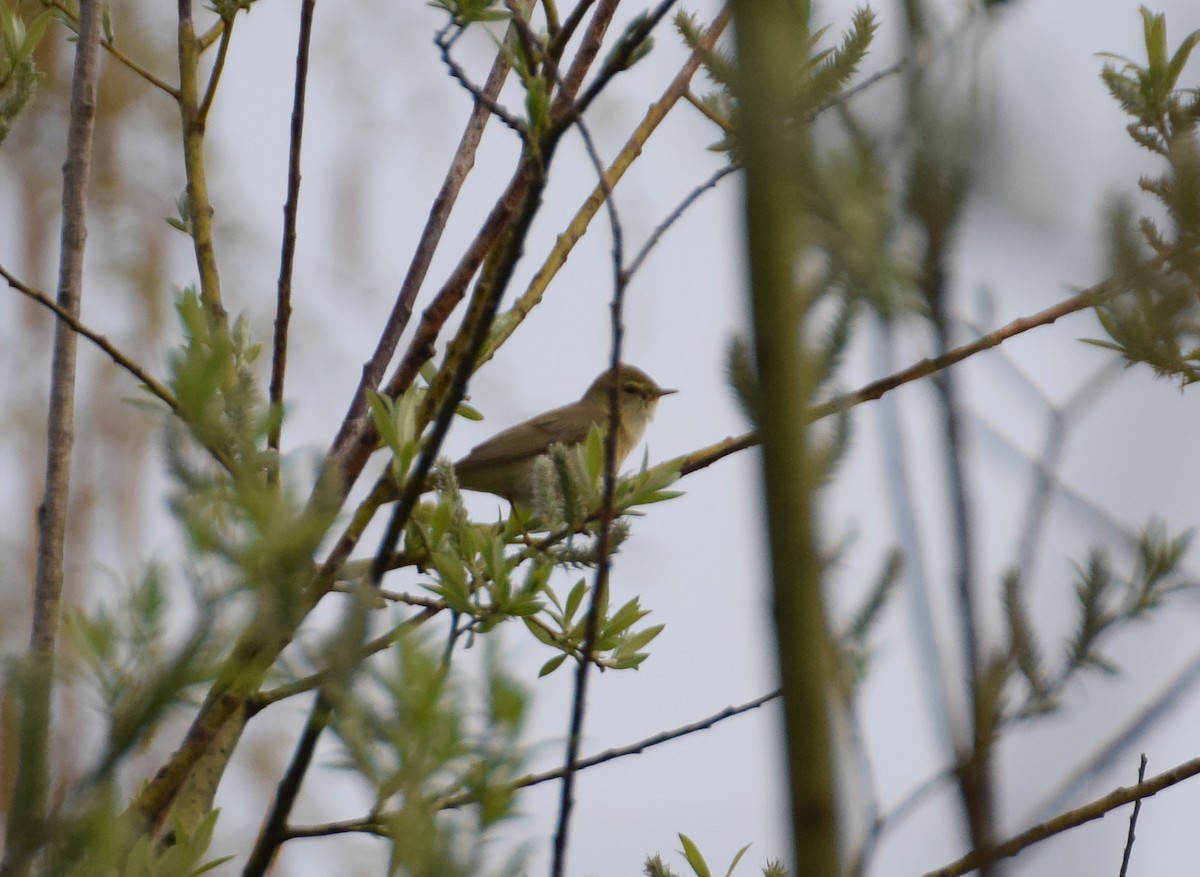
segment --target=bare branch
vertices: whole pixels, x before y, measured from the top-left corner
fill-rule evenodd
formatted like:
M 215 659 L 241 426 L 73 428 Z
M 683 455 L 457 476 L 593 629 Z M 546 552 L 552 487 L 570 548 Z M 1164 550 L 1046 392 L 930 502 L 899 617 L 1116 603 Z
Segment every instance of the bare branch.
M 75 383 L 78 333 L 61 319 L 55 326 L 50 385 L 44 494 L 37 515 L 37 551 L 28 664 L 20 672 L 20 753 L 12 799 L 20 804 L 10 812 L 5 835 L 5 856 L 0 869 L 7 877 L 27 875 L 40 847 L 46 840 L 47 802 L 50 781 L 49 746 L 55 659 L 64 577 L 64 560 L 74 428 Z M 102 13 L 101 0 L 82 0 L 71 92 L 63 181 L 61 241 L 56 311 L 77 320 L 81 306 L 84 252 L 87 233 L 87 205 L 96 110 L 99 43 Z
M 1051 324 L 1061 318 L 1089 308 L 1116 292 L 1109 281 L 1105 281 L 1036 314 L 1015 320 L 973 341 L 952 349 L 940 356 L 923 359 L 891 375 L 872 382 L 856 390 L 810 408 L 808 416 L 812 422 L 878 399 L 895 389 L 950 367 L 1032 329 Z M 732 437 L 676 459 L 682 476 L 707 467 L 727 456 L 757 445 L 758 439 L 755 433 L 747 433 L 737 437 Z
M 269 401 L 277 413 L 282 410 L 288 349 L 288 331 L 292 309 L 291 304 L 292 281 L 297 234 L 296 230 L 300 189 L 300 165 L 303 136 L 305 105 L 315 0 L 305 0 L 301 6 L 288 161 L 288 178 L 284 209 L 284 218 L 272 353 L 271 374 L 269 386 Z M 272 420 L 267 439 L 268 448 L 278 451 L 281 441 L 282 417 L 276 416 Z M 277 468 L 270 475 L 277 477 Z
M 133 359 L 119 349 L 103 335 L 91 329 L 66 309 L 43 292 L 24 283 L 0 264 L 0 276 L 14 289 L 53 312 L 57 318 L 72 330 L 90 341 L 103 352 L 119 367 L 134 377 L 153 395 L 178 414 L 178 403 L 171 391 L 157 380 Z
M 927 873 L 922 877 L 960 877 L 989 863 L 1012 857 L 1027 848 L 1048 838 L 1102 817 L 1121 806 L 1150 797 L 1165 789 L 1184 781 L 1200 773 L 1200 757 L 1181 764 L 1174 768 L 1130 787 L 1122 787 L 1081 807 L 1065 812 L 1054 818 L 1023 831 L 996 845 L 986 857 L 975 851 L 942 868 Z

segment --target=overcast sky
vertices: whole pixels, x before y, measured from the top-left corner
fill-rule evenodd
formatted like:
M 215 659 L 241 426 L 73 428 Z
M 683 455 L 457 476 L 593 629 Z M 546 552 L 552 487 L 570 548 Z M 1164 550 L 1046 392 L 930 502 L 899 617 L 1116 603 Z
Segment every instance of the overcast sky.
M 326 448 L 396 290 L 470 104 L 439 64 L 430 36 L 442 19 L 428 6 L 365 0 L 354 17 L 319 4 L 305 153 L 286 449 L 297 460 Z M 1137 4 L 1112 0 L 1011 3 L 960 67 L 977 78 L 984 127 L 976 184 L 958 246 L 953 281 L 960 339 L 1055 303 L 1103 275 L 1100 216 L 1112 195 L 1134 193 L 1137 176 L 1155 167 L 1122 133 L 1125 122 L 1098 78 L 1102 52 L 1143 57 Z M 774 688 L 755 453 L 747 451 L 684 480 L 685 497 L 649 508 L 614 565 L 614 600 L 637 595 L 667 627 L 641 670 L 594 675 L 584 752 L 626 744 L 756 697 Z M 738 874 L 786 854 L 776 709 L 768 707 L 671 744 L 581 774 L 569 873 L 601 877 L 640 873 L 643 857 L 659 851 L 681 872 L 676 832 L 688 834 L 721 872 L 739 847 L 754 843 Z M 1069 633 L 1070 559 L 1102 541 L 1123 569 L 1130 555 L 1121 534 L 1160 514 L 1177 530 L 1195 525 L 1197 415 L 1194 398 L 1138 369 L 1113 375 L 1103 394 L 1070 427 L 1058 497 L 1031 598 L 1049 650 Z M 652 463 L 747 430 L 724 378 L 727 345 L 745 323 L 736 176 L 702 198 L 664 240 L 628 291 L 624 358 L 681 393 L 664 399 L 646 438 Z M 219 241 L 230 262 L 225 282 L 231 311 L 248 310 L 261 337 L 268 337 L 284 179 L 295 26 L 293 5 L 264 0 L 240 20 L 211 127 Z M 1077 341 L 1100 334 L 1094 318 L 1083 313 L 977 358 L 961 369 L 981 547 L 980 577 L 994 593 L 1014 554 L 1030 481 L 1030 455 L 1040 453 L 1051 404 L 1063 404 L 1113 357 Z M 445 449 L 455 457 L 492 432 L 578 396 L 608 359 L 609 235 L 599 218 L 524 327 L 472 383 L 473 402 L 488 419 L 456 426 Z M 1002 833 L 1022 828 L 1072 765 L 1193 658 L 1197 605 L 1187 600 L 1113 647 L 1126 674 L 1116 680 L 1094 675 L 1071 690 L 1062 716 L 1016 732 L 1000 751 Z M 946 764 L 937 722 L 928 714 L 903 590 L 886 616 L 860 708 L 885 809 Z M 856 410 L 853 453 L 828 497 L 828 538 L 853 538 L 830 583 L 832 605 L 848 611 L 898 538 L 885 491 L 885 452 L 900 446 L 882 404 Z M 696 111 L 681 105 L 616 192 L 628 247 L 636 248 L 688 191 L 720 166 L 721 158 L 703 149 L 719 136 Z M 946 509 L 927 387 L 907 387 L 895 395 L 931 585 L 944 591 Z M 919 874 L 965 852 L 953 792 L 946 791 L 883 839 L 871 874 Z M 1175 873 L 1200 856 L 1194 820 L 1200 789 L 1193 781 L 1153 799 L 1143 810 L 1134 862 L 1147 873 Z M 682 55 L 678 39 L 664 27 L 653 54 L 613 88 L 588 117 L 603 156 L 612 157 Z M 562 758 L 570 674 L 531 678 L 549 654 L 517 629 L 502 638 L 513 670 L 528 677 L 535 715 L 529 735 L 532 768 L 547 768 Z M 1041 845 L 1017 860 L 1012 873 L 1116 873 L 1124 838 L 1124 812 Z M 516 146 L 511 132 L 493 123 L 425 290 L 434 289 L 507 178 Z M 1151 774 L 1194 756 L 1199 704 L 1194 694 L 1108 771 L 1070 800 L 1073 805 L 1135 780 L 1137 751 L 1148 753 Z M 577 137 L 569 138 L 517 278 L 521 289 L 595 178 Z M 279 874 L 368 874 L 384 844 L 364 838 L 288 843 Z M 546 869 L 559 788 L 549 783 L 520 798 L 525 817 L 504 831 L 505 842 L 530 841 L 532 875 Z M 225 783 L 216 856 L 256 830 L 264 792 L 256 775 Z M 350 818 L 364 811 L 351 782 L 334 775 L 303 796 L 298 822 Z M 888 364 L 868 323 L 848 362 L 844 389 L 878 377 Z M 1191 0 L 1168 0 L 1155 8 L 1166 12 L 1172 46 L 1200 24 L 1200 7 Z M 896 8 L 877 7 L 883 25 L 867 73 L 896 61 Z M 276 725 L 252 723 L 244 757 L 292 752 Z M 903 366 L 929 352 L 927 332 L 907 323 L 892 364 Z M 476 74 L 491 61 L 482 38 L 459 43 L 460 60 Z M 826 2 L 815 15 L 835 35 L 847 26 L 851 6 Z M 861 98 L 864 113 L 888 113 L 887 84 Z M 172 251 L 182 285 L 191 279 L 183 236 Z M 496 502 L 485 496 L 470 505 L 482 517 L 494 517 Z M 988 633 L 1001 633 L 996 601 L 988 596 Z M 0 261 L 12 260 L 12 238 L 0 226 Z M 1194 60 L 1184 78 L 1195 86 L 1200 68 Z M 292 728 L 301 707 L 284 705 Z M 155 548 L 173 543 L 164 529 Z

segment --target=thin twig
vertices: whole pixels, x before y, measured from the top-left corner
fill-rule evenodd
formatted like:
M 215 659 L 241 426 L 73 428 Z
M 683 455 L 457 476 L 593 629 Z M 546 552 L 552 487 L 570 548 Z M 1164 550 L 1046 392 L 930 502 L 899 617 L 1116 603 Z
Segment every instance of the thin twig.
M 1031 812 L 1031 817 L 1025 821 L 1043 821 L 1060 810 L 1081 791 L 1119 758 L 1141 741 L 1175 709 L 1183 704 L 1185 693 L 1200 681 L 1200 650 L 1197 650 L 1158 692 L 1150 697 L 1106 740 L 1087 757 L 1050 793 Z
M 619 5 L 620 0 L 600 0 L 568 68 L 561 79 L 561 85 L 551 104 L 550 115 L 552 126 L 561 131 L 568 127 L 570 120 L 563 121 L 559 118 L 573 105 L 583 81 L 599 53 L 606 32 Z M 550 57 L 557 59 L 561 51 L 565 48 L 566 42 L 560 33 L 560 42 L 557 46 L 551 46 Z M 579 4 L 581 16 L 584 9 L 590 8 L 591 4 L 589 0 Z M 568 28 L 564 24 L 564 33 Z
M 699 98 L 689 89 L 683 96 L 691 105 L 723 131 L 727 135 L 732 134 L 734 130 L 732 123 L 729 119 L 724 118 L 715 112 Z
M 444 601 L 412 596 L 403 601 L 426 608 L 400 623 L 387 632 L 363 644 L 355 659 L 359 663 L 369 657 L 395 645 L 405 632 L 430 620 L 446 608 Z M 275 703 L 316 689 L 327 683 L 334 672 L 334 668 L 327 668 L 313 674 L 259 693 L 249 700 L 248 710 L 253 714 Z
M 574 767 L 575 771 L 582 771 L 611 761 L 642 754 L 655 747 L 714 727 L 724 721 L 757 709 L 780 697 L 780 691 L 776 690 L 742 704 L 729 707 L 699 720 L 658 733 L 629 744 L 612 748 L 577 760 Z M 382 817 L 376 814 L 368 817 L 310 826 L 293 826 L 287 830 L 288 837 L 316 837 L 352 832 L 376 833 Z M 514 780 L 510 787 L 513 791 L 528 788 L 562 778 L 564 768 L 560 766 L 549 770 L 525 775 Z M 478 801 L 477 793 L 463 792 L 442 798 L 437 804 L 438 809 L 456 809 Z
M 612 748 L 588 757 L 577 759 L 573 765 L 576 772 L 633 755 L 639 755 L 656 746 L 709 729 L 726 720 L 759 708 L 781 696 L 781 691 L 775 690 L 741 705 L 728 707 L 707 717 L 651 736 L 630 744 Z M 513 782 L 513 789 L 524 789 L 563 777 L 564 768 L 560 766 L 549 770 L 520 777 Z M 443 809 L 457 808 L 474 802 L 478 796 L 470 792 L 442 799 L 438 806 Z
M 949 682 L 932 609 L 931 588 L 923 541 L 916 519 L 914 492 L 906 448 L 906 434 L 901 419 L 899 401 L 893 396 L 881 401 L 876 420 L 881 437 L 885 490 L 899 544 L 904 553 L 906 585 L 904 589 L 920 668 L 918 675 L 925 697 L 923 713 L 928 716 L 938 735 L 938 742 L 948 751 L 953 751 L 954 737 Z M 892 321 L 879 320 L 878 332 L 883 337 L 871 345 L 875 354 L 870 367 L 879 373 L 895 368 L 895 331 Z
M 86 338 L 110 358 L 112 362 L 132 376 L 144 386 L 146 390 L 165 404 L 175 413 L 179 413 L 178 402 L 170 390 L 151 375 L 132 358 L 125 354 L 103 335 L 90 328 L 43 292 L 24 283 L 0 264 L 0 276 L 14 289 L 51 311 L 74 332 Z
M 1048 399 L 1044 400 L 1049 410 L 1048 422 L 1040 455 L 1033 464 L 1029 498 L 1025 504 L 1023 527 L 1018 539 L 1015 568 L 1023 581 L 1032 575 L 1040 541 L 1049 530 L 1045 525 L 1053 496 L 1062 488 L 1059 466 L 1063 453 L 1069 426 L 1081 416 L 1099 397 L 1100 393 L 1123 369 L 1122 363 L 1113 359 L 1097 370 L 1076 389 L 1069 400 L 1059 407 Z
M 903 58 L 890 66 L 867 77 L 855 85 L 841 92 L 814 111 L 814 117 L 835 106 L 847 102 L 859 94 L 864 92 L 878 83 L 902 72 L 909 62 L 910 58 Z
M 714 188 L 725 177 L 741 169 L 739 165 L 729 164 L 717 170 L 705 181 L 693 189 L 665 219 L 657 225 L 626 268 L 626 275 L 630 280 L 635 275 L 649 254 L 672 225 L 679 220 L 689 207 L 705 193 Z
M 195 35 L 191 0 L 177 0 L 178 29 L 177 46 L 180 81 L 178 95 L 189 218 L 194 252 L 199 276 L 200 298 L 214 333 L 221 336 L 228 331 L 228 317 L 223 303 L 214 243 L 213 210 L 208 188 L 204 149 L 205 125 L 201 110 L 198 86 L 200 45 Z
M 643 46 L 659 23 L 674 4 L 676 0 L 661 0 L 658 6 L 644 16 L 630 31 L 623 35 L 621 40 L 610 54 L 592 82 L 579 98 L 568 105 L 564 103 L 560 110 L 560 123 L 569 124 L 575 116 L 582 115 L 615 76 L 627 69 L 637 51 Z
M 558 63 L 567 45 L 595 0 L 578 0 L 561 27 L 550 34 L 551 38 L 547 47 L 548 55 Z
M 231 39 L 234 20 L 232 16 L 224 20 L 224 25 L 220 32 L 220 39 L 215 60 L 211 70 L 205 92 L 196 116 L 202 125 L 206 122 L 214 100 L 216 92 L 224 67 Z
M 488 111 L 520 136 L 523 140 L 527 138 L 528 132 L 524 123 L 503 106 L 483 88 L 472 82 L 463 69 L 451 56 L 451 48 L 463 30 L 451 22 L 436 33 L 434 42 L 440 51 L 441 58 L 453 78 L 474 97 L 476 103 L 485 107 Z M 452 29 L 453 35 L 447 36 Z M 499 51 L 504 52 L 503 45 Z
M 311 763 L 319 737 L 332 718 L 332 706 L 322 691 L 317 695 L 313 708 L 294 752 L 292 759 L 279 784 L 255 844 L 248 857 L 242 877 L 261 877 L 270 866 L 280 845 L 288 838 L 286 822 L 299 792 L 302 781 Z
M 564 762 L 558 821 L 555 833 L 551 869 L 553 877 L 564 875 L 577 760 L 581 746 L 586 707 L 587 685 L 594 651 L 599 634 L 599 619 L 608 600 L 612 527 L 616 479 L 616 448 L 620 431 L 620 384 L 613 379 L 608 390 L 608 419 L 604 446 L 603 496 L 597 545 L 598 560 L 585 624 L 582 657 L 577 666 L 566 755 Z M 615 377 L 620 367 L 623 338 L 623 303 L 629 280 L 624 265 L 623 231 L 612 192 L 607 186 L 605 168 L 582 115 L 575 115 L 575 122 L 604 192 L 604 202 L 609 216 L 612 241 L 613 291 L 611 305 L 611 328 L 610 373 Z
M 291 303 L 292 283 L 297 235 L 296 231 L 301 177 L 301 161 L 307 81 L 312 33 L 312 26 L 316 0 L 304 0 L 301 6 L 288 161 L 288 176 L 284 210 L 284 227 L 282 237 L 269 390 L 269 401 L 274 412 L 267 438 L 267 447 L 278 452 L 281 444 L 282 411 L 288 348 L 288 332 L 292 309 Z M 275 466 L 270 475 L 277 479 L 279 470 Z
M 137 63 L 116 46 L 114 41 L 101 37 L 100 45 L 121 64 L 151 85 L 159 89 L 173 98 L 178 98 L 178 90 Z M 79 25 L 79 18 L 77 13 L 60 0 L 45 0 L 46 4 L 60 13 L 77 29 Z
M 1118 877 L 1126 877 L 1136 835 L 1136 825 L 1140 811 L 1142 800 L 1138 799 L 1134 804 L 1130 819 L 1126 842 L 1123 852 L 1122 861 Z M 1143 782 L 1148 761 L 1144 752 L 1140 757 L 1138 773 L 1138 784 Z
M 711 50 L 728 25 L 730 18 L 729 9 L 724 6 L 707 28 L 703 37 L 658 100 L 652 104 L 606 171 L 604 183 L 596 185 L 576 212 L 534 275 L 527 288 L 500 320 L 501 328 L 490 341 L 483 358 L 490 358 L 541 301 L 552 279 L 564 264 L 577 242 L 583 238 L 591 221 L 602 205 L 606 188 L 612 190 L 641 153 L 646 143 L 681 97 L 701 65 L 705 53 Z

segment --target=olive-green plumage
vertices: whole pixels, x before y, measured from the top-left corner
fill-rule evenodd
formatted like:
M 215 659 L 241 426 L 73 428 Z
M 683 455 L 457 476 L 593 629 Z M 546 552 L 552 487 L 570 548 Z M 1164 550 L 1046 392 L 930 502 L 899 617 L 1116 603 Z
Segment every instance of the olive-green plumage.
M 616 459 L 618 467 L 641 439 L 661 397 L 677 391 L 660 388 L 644 371 L 623 363 L 615 370 L 609 369 L 596 378 L 578 401 L 544 413 L 499 433 L 475 447 L 454 465 L 459 485 L 465 489 L 492 493 L 525 507 L 533 505 L 533 477 L 535 462 L 555 444 L 573 446 L 585 442 L 593 424 L 605 432 L 609 421 L 610 390 L 616 384 L 619 427 L 616 442 Z

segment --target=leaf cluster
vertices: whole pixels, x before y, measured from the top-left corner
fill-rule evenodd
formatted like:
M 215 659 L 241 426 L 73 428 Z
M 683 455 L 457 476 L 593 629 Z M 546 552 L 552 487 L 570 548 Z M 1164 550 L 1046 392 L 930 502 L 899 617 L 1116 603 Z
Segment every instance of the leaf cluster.
M 1128 364 L 1147 363 L 1158 375 L 1170 377 L 1186 385 L 1200 379 L 1200 148 L 1195 137 L 1200 119 L 1200 90 L 1180 87 L 1179 82 L 1193 49 L 1200 40 L 1200 30 L 1189 34 L 1172 54 L 1168 52 L 1165 17 L 1142 8 L 1147 63 L 1118 58 L 1122 65 L 1106 64 L 1101 75 L 1111 94 L 1132 119 L 1126 130 L 1136 142 L 1164 159 L 1167 167 L 1161 175 L 1143 177 L 1138 185 L 1156 199 L 1165 214 L 1166 224 L 1147 216 L 1135 220 L 1130 207 L 1121 203 L 1111 211 L 1109 250 L 1114 294 L 1097 303 L 1096 313 L 1110 340 L 1088 340 L 1093 344 L 1120 352 Z
M 296 595 L 311 577 L 314 554 L 334 517 L 331 487 L 318 487 L 311 502 L 302 503 L 280 470 L 278 456 L 264 441 L 268 431 L 283 413 L 265 402 L 253 368 L 262 348 L 251 341 L 247 323 L 239 318 L 228 333 L 220 329 L 192 290 L 185 290 L 177 304 L 185 332 L 185 344 L 170 358 L 170 386 L 178 402 L 179 417 L 169 432 L 166 449 L 169 469 L 178 485 L 171 506 L 185 526 L 191 547 L 197 555 L 221 560 L 231 574 L 230 589 L 249 586 L 260 598 L 260 621 L 287 629 L 300 607 Z
M 509 18 L 510 14 L 499 0 L 430 0 L 427 5 L 447 12 L 451 17 L 453 24 L 457 27 L 463 27 L 472 23 L 504 21 Z
M 828 31 L 827 27 L 807 34 L 791 75 L 793 79 L 791 113 L 784 123 L 789 126 L 806 125 L 820 112 L 837 102 L 866 57 L 878 26 L 877 19 L 869 7 L 861 7 L 854 12 L 850 26 L 837 45 L 823 49 L 818 48 Z M 707 74 L 719 88 L 701 99 L 700 103 L 706 114 L 725 132 L 723 139 L 709 148 L 715 151 L 729 153 L 733 161 L 740 161 L 737 130 L 737 104 L 733 95 L 736 64 L 730 52 L 719 49 L 704 53 L 702 61 Z M 682 11 L 676 15 L 674 23 L 682 39 L 693 51 L 700 45 L 703 33 L 694 16 Z M 810 0 L 791 0 L 789 21 L 779 23 L 781 27 L 806 29 L 810 14 Z
M 694 841 L 680 832 L 679 837 L 682 847 L 681 853 L 695 877 L 712 877 L 714 873 Z M 647 858 L 644 864 L 643 873 L 647 877 L 677 877 L 676 873 L 656 854 Z M 761 870 L 764 877 L 788 877 L 788 871 L 778 862 L 769 861 Z M 750 846 L 748 843 L 735 854 L 723 876 L 730 877 Z
M 1190 531 L 1170 537 L 1161 523 L 1152 520 L 1140 533 L 1135 563 L 1129 574 L 1123 577 L 1113 567 L 1103 548 L 1094 548 L 1083 563 L 1075 564 L 1076 621 L 1074 631 L 1064 644 L 1057 668 L 1047 668 L 1039 638 L 1029 615 L 1019 577 L 1013 573 L 1005 580 L 1004 605 L 1009 634 L 1004 663 L 1015 670 L 1023 682 L 1024 696 L 1012 716 L 1019 719 L 1057 710 L 1064 688 L 1088 668 L 1110 674 L 1118 672 L 1117 664 L 1103 651 L 1113 634 L 1134 622 L 1143 620 L 1173 594 L 1196 586 L 1180 578 L 1180 567 L 1193 537 Z
M 610 613 L 608 591 L 604 591 L 598 607 L 597 634 L 590 659 L 604 669 L 636 669 L 649 655 L 642 650 L 661 633 L 665 625 L 657 624 L 635 629 L 635 625 L 651 612 L 641 607 L 639 598 L 634 597 Z M 529 619 L 524 620 L 527 628 L 542 644 L 561 650 L 560 654 L 548 660 L 539 671 L 539 676 L 545 676 L 555 671 L 569 657 L 582 658 L 587 628 L 586 613 L 580 613 L 588 588 L 585 580 L 581 579 L 574 584 L 564 601 L 547 585 L 544 591 L 553 608 L 546 612 L 552 624 L 540 625 Z
M 207 857 L 220 811 L 216 809 L 210 811 L 189 828 L 181 819 L 173 817 L 170 826 L 173 844 L 164 845 L 145 835 L 135 817 L 128 811 L 120 812 L 118 802 L 122 797 L 114 783 L 99 783 L 76 795 L 68 803 L 67 812 L 58 814 L 61 821 L 54 842 L 46 848 L 43 873 L 72 877 L 200 877 L 235 857 L 229 855 L 211 859 Z
M 428 644 L 415 634 L 402 636 L 383 667 L 372 666 L 366 678 L 359 681 L 357 696 L 339 698 L 332 725 L 343 747 L 343 764 L 371 783 L 375 799 L 369 820 L 375 832 L 393 841 L 388 874 L 476 874 L 480 849 L 471 850 L 463 841 L 469 835 L 482 845 L 482 833 L 513 814 L 513 781 L 524 764 L 519 739 L 526 716 L 526 696 L 522 688 L 504 674 L 490 650 L 482 685 L 473 699 Z M 442 801 L 465 791 L 475 803 L 476 829 L 468 834 L 456 820 L 444 814 Z
M 78 668 L 87 672 L 104 708 L 103 714 L 109 722 L 107 745 L 97 773 L 104 774 L 128 751 L 148 741 L 144 738 L 159 727 L 161 715 L 185 701 L 188 688 L 210 679 L 224 640 L 217 629 L 211 607 L 201 607 L 201 615 L 182 644 L 175 643 L 168 626 L 168 612 L 171 607 L 162 568 L 150 565 L 138 581 L 123 586 L 114 606 L 101 605 L 89 611 L 67 610 L 66 627 Z
M 33 53 L 55 15 L 54 9 L 46 9 L 36 16 L 27 24 L 18 12 L 5 2 L 0 8 L 0 94 L 0 146 L 4 142 L 16 118 L 33 98 L 40 77 L 33 63 Z

